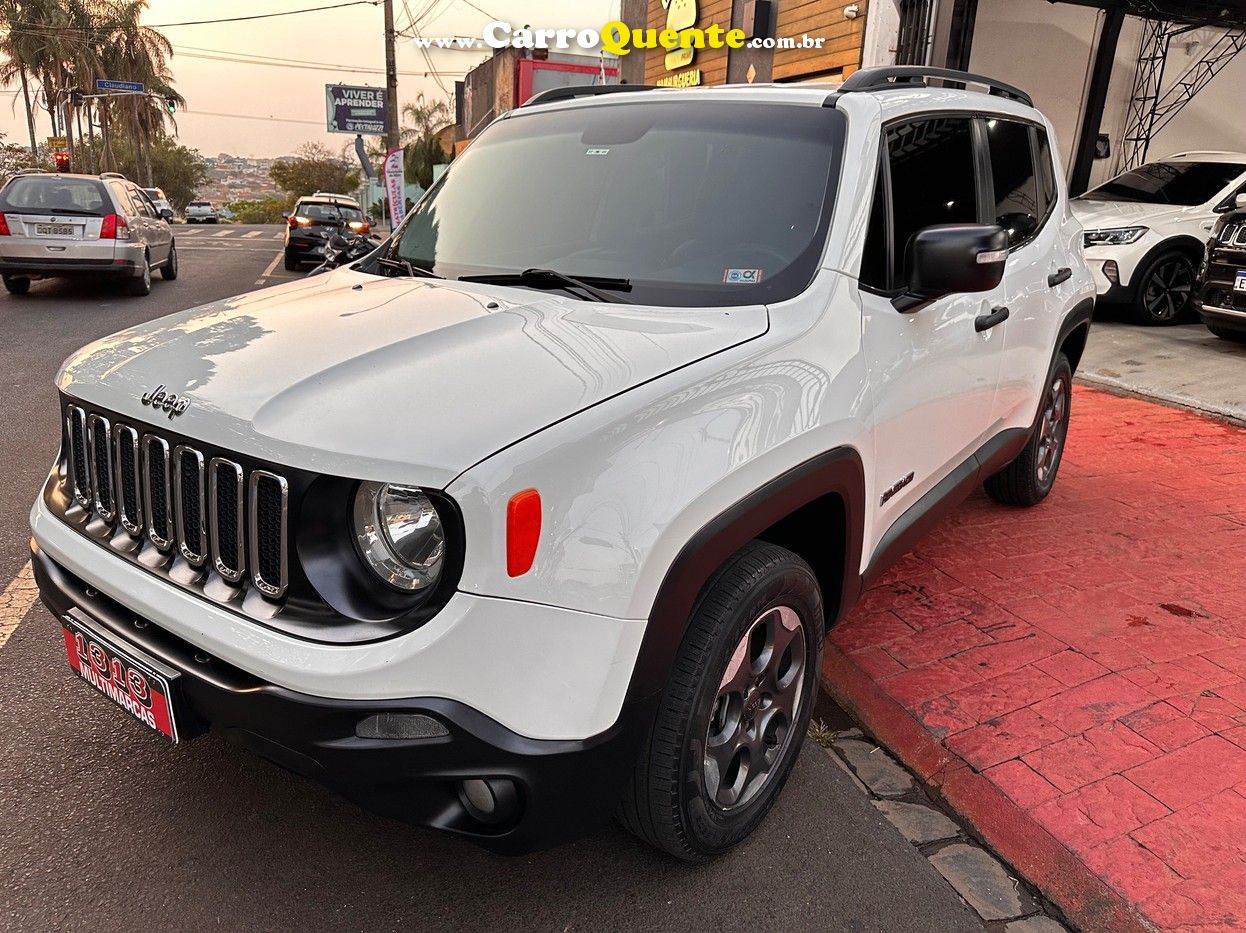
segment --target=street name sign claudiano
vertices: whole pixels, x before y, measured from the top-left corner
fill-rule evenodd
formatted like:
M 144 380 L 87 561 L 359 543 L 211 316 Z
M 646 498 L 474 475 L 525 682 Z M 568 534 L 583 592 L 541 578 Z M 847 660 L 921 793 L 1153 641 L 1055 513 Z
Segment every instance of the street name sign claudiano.
M 384 135 L 386 120 L 386 89 L 382 88 L 351 86 L 329 84 L 325 86 L 327 127 L 328 132 L 371 135 Z

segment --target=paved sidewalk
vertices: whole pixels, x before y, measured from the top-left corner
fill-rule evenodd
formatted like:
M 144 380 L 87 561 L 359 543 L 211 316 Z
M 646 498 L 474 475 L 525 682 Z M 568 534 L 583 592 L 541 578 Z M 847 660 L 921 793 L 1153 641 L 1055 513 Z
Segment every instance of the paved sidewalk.
M 926 780 L 1001 854 L 1042 889 L 1083 929 L 1240 929 L 1246 926 L 1246 430 L 1177 409 L 1079 387 L 1060 481 L 1048 501 L 1034 510 L 1008 510 L 978 495 L 899 564 L 831 635 L 824 672 L 831 693 Z

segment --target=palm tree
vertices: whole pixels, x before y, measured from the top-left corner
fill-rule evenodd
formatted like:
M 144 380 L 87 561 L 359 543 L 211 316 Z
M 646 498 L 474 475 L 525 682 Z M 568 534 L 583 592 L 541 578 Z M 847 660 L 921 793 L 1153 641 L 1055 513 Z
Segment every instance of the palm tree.
M 34 109 L 31 85 L 43 59 L 51 34 L 42 27 L 48 18 L 51 4 L 46 0 L 0 0 L 0 26 L 4 27 L 4 34 L 0 39 L 0 54 L 4 54 L 5 60 L 0 66 L 0 82 L 7 85 L 15 79 L 19 79 L 25 108 L 31 151 L 37 153 Z
M 400 128 L 400 141 L 404 149 L 404 164 L 407 180 L 427 190 L 432 184 L 435 165 L 449 161 L 435 133 L 450 121 L 450 107 L 445 100 L 428 101 L 421 92 L 415 102 L 402 105 L 402 116 L 408 123 Z

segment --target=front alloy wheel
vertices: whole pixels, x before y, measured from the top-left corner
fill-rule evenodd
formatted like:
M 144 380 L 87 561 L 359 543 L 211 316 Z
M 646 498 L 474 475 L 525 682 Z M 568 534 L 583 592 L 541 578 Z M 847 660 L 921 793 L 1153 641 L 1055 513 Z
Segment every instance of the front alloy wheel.
M 703 778 L 707 794 L 724 812 L 746 805 L 766 786 L 792 738 L 792 727 L 800 710 L 802 686 L 806 671 L 804 630 L 799 615 L 789 606 L 779 606 L 762 613 L 735 648 L 719 687 L 704 744 Z
M 1147 270 L 1139 286 L 1136 309 L 1136 315 L 1142 324 L 1163 326 L 1177 323 L 1186 313 L 1190 307 L 1195 285 L 1195 271 L 1189 259 L 1178 253 L 1169 253 L 1159 257 Z
M 705 862 L 744 840 L 760 824 L 783 788 L 807 731 L 815 696 L 824 632 L 821 590 L 811 567 L 792 551 L 756 540 L 745 546 L 714 575 L 700 596 L 673 665 L 646 743 L 620 808 L 620 821 L 639 837 L 681 859 Z

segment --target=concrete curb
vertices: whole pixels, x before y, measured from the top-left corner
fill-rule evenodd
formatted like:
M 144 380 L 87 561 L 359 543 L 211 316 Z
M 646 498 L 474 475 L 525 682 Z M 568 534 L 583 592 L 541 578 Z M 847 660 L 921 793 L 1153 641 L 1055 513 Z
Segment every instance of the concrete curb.
M 828 640 L 825 649 L 822 677 L 824 689 L 881 744 L 913 770 L 932 794 L 945 802 L 989 847 L 1060 908 L 1079 929 L 1119 933 L 1150 933 L 1153 929 L 1125 899 L 1114 891 L 1072 852 L 958 756 L 943 748 L 903 707 L 884 692 L 867 673 L 856 666 L 846 654 Z

